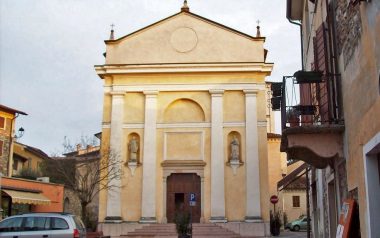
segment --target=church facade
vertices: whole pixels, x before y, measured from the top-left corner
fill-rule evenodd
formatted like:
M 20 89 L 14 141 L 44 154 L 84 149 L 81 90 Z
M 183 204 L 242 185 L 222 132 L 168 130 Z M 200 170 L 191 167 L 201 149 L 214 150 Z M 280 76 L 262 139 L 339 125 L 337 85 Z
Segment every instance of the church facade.
M 224 224 L 247 224 L 257 230 L 265 230 L 269 221 L 269 211 L 271 207 L 269 201 L 267 131 L 267 90 L 264 77 L 271 75 L 273 64 L 266 62 L 265 38 L 260 36 L 250 36 L 190 12 L 186 4 L 179 13 L 118 39 L 106 40 L 106 64 L 95 66 L 96 72 L 104 82 L 104 97 L 102 139 L 102 146 L 110 148 L 120 162 L 123 172 L 122 180 L 112 181 L 116 188 L 101 192 L 99 199 L 99 221 L 103 227 L 117 225 L 127 227 L 136 224 L 173 222 L 175 212 L 179 207 L 192 212 L 193 222 L 206 223 L 212 222 Z

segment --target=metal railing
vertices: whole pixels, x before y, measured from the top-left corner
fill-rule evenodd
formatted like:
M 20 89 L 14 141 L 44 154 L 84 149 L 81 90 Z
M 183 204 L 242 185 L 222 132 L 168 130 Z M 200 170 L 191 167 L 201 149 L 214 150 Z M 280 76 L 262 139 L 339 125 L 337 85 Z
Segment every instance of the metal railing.
M 337 111 L 337 103 L 332 103 L 333 101 L 331 90 L 331 85 L 336 76 L 329 76 L 321 75 L 313 79 L 311 75 L 307 75 L 307 81 L 296 74 L 293 76 L 283 76 L 283 83 L 277 83 L 272 88 L 272 100 L 271 98 L 272 109 L 281 111 L 281 122 L 283 130 L 290 127 L 311 125 L 334 124 L 342 123 L 335 115 L 334 110 Z M 319 72 L 310 72 L 313 73 L 319 74 Z

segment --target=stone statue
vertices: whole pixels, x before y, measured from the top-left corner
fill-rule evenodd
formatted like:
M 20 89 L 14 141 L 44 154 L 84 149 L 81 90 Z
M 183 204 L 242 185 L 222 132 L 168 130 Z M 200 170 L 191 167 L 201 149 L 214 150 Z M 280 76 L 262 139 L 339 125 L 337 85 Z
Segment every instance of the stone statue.
M 231 160 L 239 160 L 239 142 L 235 135 L 230 143 L 231 149 Z
M 137 162 L 137 153 L 139 148 L 138 141 L 137 141 L 135 136 L 133 136 L 128 145 L 128 147 L 130 154 L 129 161 L 132 162 Z

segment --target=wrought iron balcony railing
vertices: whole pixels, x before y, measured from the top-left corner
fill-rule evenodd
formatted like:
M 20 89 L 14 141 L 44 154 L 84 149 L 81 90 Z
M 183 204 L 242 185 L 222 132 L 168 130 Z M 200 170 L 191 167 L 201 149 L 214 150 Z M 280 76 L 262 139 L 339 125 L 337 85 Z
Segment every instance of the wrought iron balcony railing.
M 290 127 L 311 125 L 334 124 L 341 123 L 337 115 L 339 110 L 337 100 L 334 92 L 336 89 L 335 85 L 336 75 L 330 76 L 323 75 L 321 72 L 307 71 L 298 71 L 292 76 L 284 76 L 282 83 L 272 83 L 271 88 L 271 100 L 272 110 L 281 111 L 282 130 Z

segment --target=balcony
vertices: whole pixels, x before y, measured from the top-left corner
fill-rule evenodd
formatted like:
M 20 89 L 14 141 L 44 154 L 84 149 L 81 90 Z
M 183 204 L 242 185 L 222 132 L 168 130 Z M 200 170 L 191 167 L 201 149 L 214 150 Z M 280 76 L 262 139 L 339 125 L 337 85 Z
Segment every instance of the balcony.
M 292 76 L 283 76 L 283 82 L 272 86 L 272 109 L 281 112 L 282 137 L 281 144 L 281 151 L 288 153 L 288 159 L 297 160 L 301 160 L 317 168 L 326 168 L 328 165 L 333 166 L 334 160 L 343 158 L 343 147 L 342 134 L 344 130 L 343 120 L 339 119 L 340 111 L 339 105 L 335 91 L 336 86 L 335 81 L 338 76 L 334 75 L 326 76 L 320 72 L 306 71 L 298 71 Z

